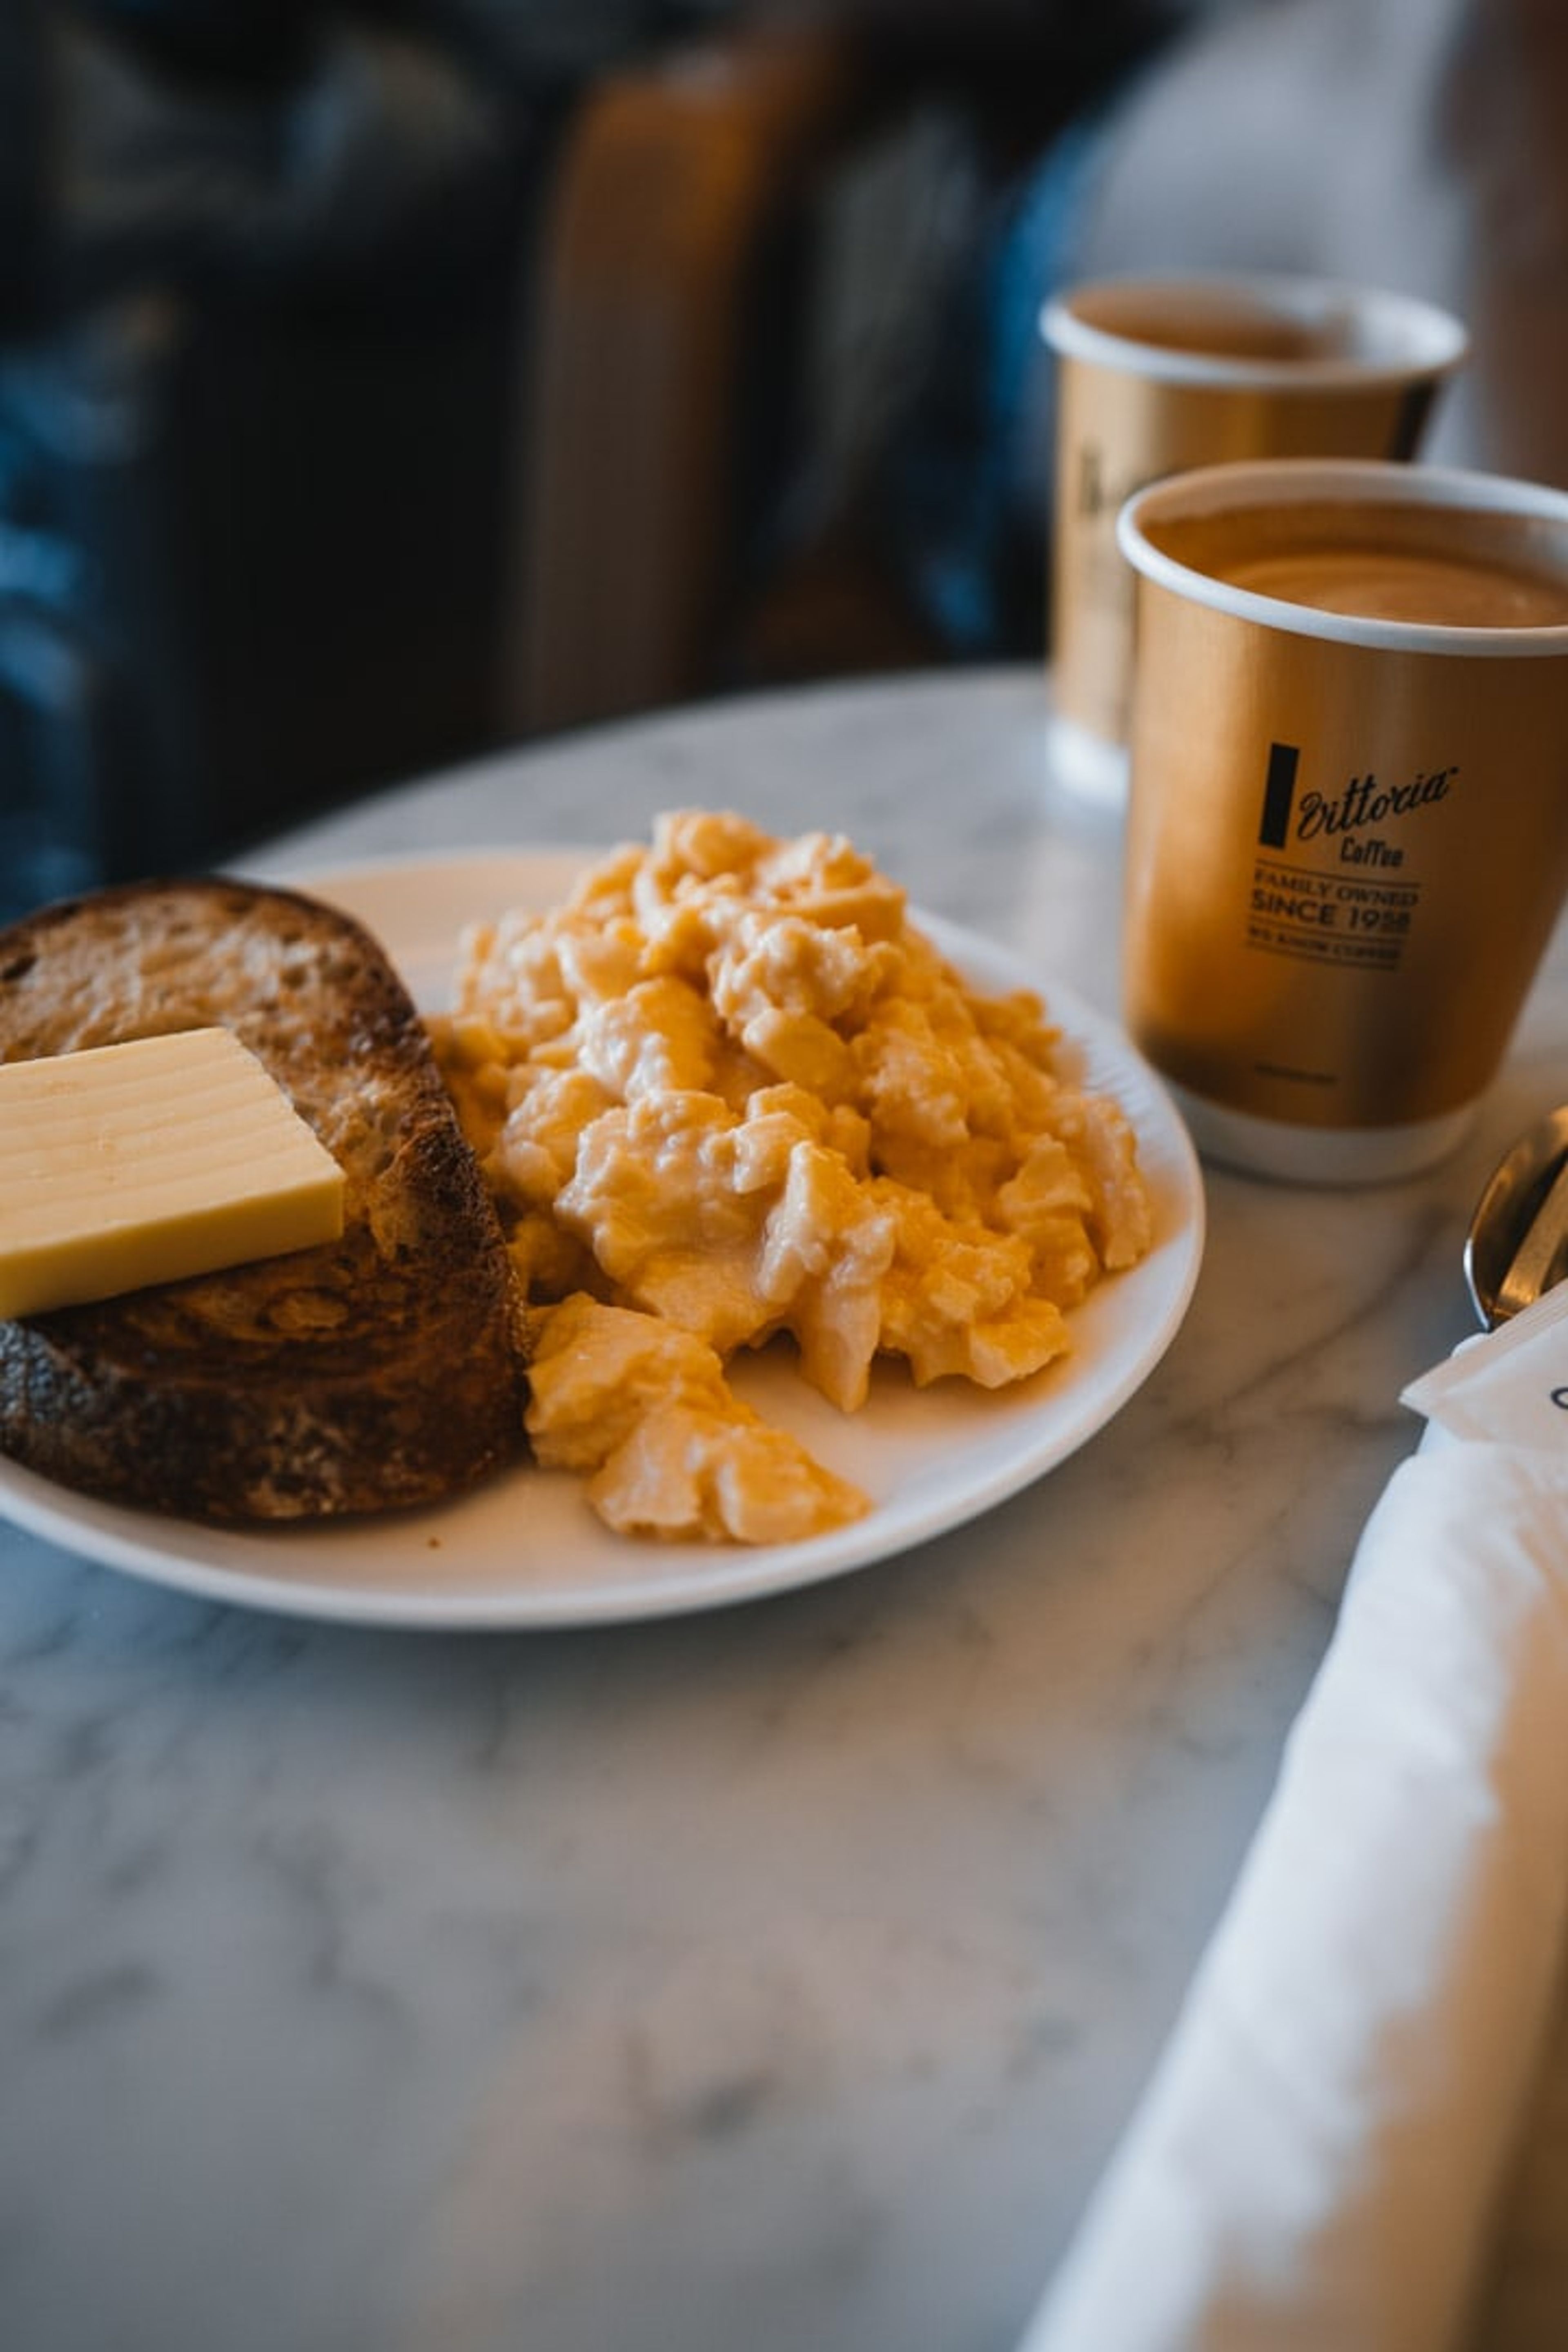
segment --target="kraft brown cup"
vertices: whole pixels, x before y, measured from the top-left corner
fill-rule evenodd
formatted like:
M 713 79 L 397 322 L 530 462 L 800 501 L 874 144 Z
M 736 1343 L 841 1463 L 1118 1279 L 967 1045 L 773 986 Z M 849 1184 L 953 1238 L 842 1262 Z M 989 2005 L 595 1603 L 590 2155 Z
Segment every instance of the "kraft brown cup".
M 1488 476 L 1394 464 L 1299 460 L 1197 470 L 1144 490 L 1122 510 L 1120 542 L 1137 576 L 1139 647 L 1125 846 L 1124 1015 L 1134 1040 L 1175 1088 L 1201 1151 L 1258 1172 L 1310 1182 L 1371 1181 L 1415 1172 L 1458 1145 L 1500 1064 L 1568 890 L 1568 494 Z
M 1118 510 L 1141 487 L 1173 472 L 1219 462 L 1313 456 L 1405 460 L 1415 453 L 1439 385 L 1462 363 L 1469 346 L 1464 326 L 1439 308 L 1401 295 L 1302 277 L 1235 275 L 1111 278 L 1070 289 L 1044 307 L 1040 332 L 1058 357 L 1056 491 L 1051 554 L 1050 646 L 1056 764 L 1079 785 L 1114 796 L 1125 788 L 1125 745 L 1131 689 L 1132 580 L 1115 539 Z

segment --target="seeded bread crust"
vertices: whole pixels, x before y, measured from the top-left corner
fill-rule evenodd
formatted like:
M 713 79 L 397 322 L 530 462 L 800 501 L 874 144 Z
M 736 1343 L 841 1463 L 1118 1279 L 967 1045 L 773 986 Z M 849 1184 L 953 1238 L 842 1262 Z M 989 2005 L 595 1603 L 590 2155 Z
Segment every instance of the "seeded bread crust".
M 520 1300 L 496 1216 L 437 1069 L 416 1009 L 378 943 L 355 921 L 309 897 L 218 877 L 118 887 L 43 909 L 0 931 L 0 1062 L 35 1057 L 219 1023 L 256 1053 L 345 1171 L 345 1228 L 342 1241 L 83 1307 L 0 1323 L 0 1451 L 67 1486 L 178 1516 L 226 1521 L 269 1521 L 378 1511 L 437 1501 L 522 1454 L 525 1391 Z

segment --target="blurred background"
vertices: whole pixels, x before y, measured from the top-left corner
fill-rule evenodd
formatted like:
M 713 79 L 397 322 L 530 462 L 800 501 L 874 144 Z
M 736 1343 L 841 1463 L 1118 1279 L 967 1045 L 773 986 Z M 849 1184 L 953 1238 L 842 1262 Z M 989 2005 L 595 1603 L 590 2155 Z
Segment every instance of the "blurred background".
M 5 0 L 0 14 L 0 915 L 95 882 L 214 864 L 306 814 L 501 744 L 745 688 L 945 663 L 1039 658 L 1045 643 L 1053 385 L 1035 325 L 1045 297 L 1074 277 L 1159 265 L 1309 269 L 1428 295 L 1466 317 L 1476 352 L 1424 455 L 1568 482 L 1568 12 L 1559 0 Z

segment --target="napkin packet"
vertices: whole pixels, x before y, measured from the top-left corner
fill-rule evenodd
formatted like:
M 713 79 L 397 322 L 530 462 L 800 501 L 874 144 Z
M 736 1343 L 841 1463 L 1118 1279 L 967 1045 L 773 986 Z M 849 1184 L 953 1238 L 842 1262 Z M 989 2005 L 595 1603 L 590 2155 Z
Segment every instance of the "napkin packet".
M 1568 1286 L 1566 1282 L 1547 1292 L 1541 1299 L 1487 1335 L 1465 1341 L 1447 1360 L 1410 1383 L 1400 1401 L 1426 1417 L 1430 1425 L 1454 1438 L 1487 1441 L 1559 1452 L 1568 1465 Z
M 1287 1740 L 1276 1787 L 1164 2052 L 1024 2338 L 1027 2352 L 1454 2352 L 1475 2344 L 1492 2242 L 1561 1976 L 1568 1920 L 1568 1285 L 1409 1385 L 1401 1400 L 1429 1420 L 1423 1444 L 1398 1466 L 1361 1534 L 1328 1652 Z

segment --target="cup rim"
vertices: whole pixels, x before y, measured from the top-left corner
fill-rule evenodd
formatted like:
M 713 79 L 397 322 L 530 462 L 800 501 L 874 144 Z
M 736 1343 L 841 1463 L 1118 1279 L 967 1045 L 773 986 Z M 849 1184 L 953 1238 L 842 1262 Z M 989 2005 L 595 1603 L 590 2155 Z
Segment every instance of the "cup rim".
M 1491 657 L 1568 655 L 1568 623 L 1531 626 L 1421 623 L 1328 611 L 1236 586 L 1169 556 L 1147 537 L 1147 522 L 1331 499 L 1350 503 L 1400 504 L 1516 515 L 1568 530 L 1568 492 L 1502 476 L 1382 460 L 1292 458 L 1216 465 L 1166 476 L 1134 493 L 1118 512 L 1117 536 L 1121 553 L 1139 573 L 1188 601 L 1289 634 L 1390 650 Z
M 1415 295 L 1309 274 L 1208 271 L 1120 272 L 1078 282 L 1048 299 L 1038 314 L 1039 334 L 1057 353 L 1111 370 L 1178 384 L 1221 389 L 1326 391 L 1440 381 L 1458 369 L 1470 353 L 1470 337 L 1463 322 L 1440 306 Z M 1140 292 L 1160 297 L 1186 294 L 1248 297 L 1305 326 L 1321 327 L 1359 317 L 1378 332 L 1376 350 L 1345 351 L 1292 359 L 1244 357 L 1174 349 L 1090 323 L 1073 306 L 1087 297 Z

